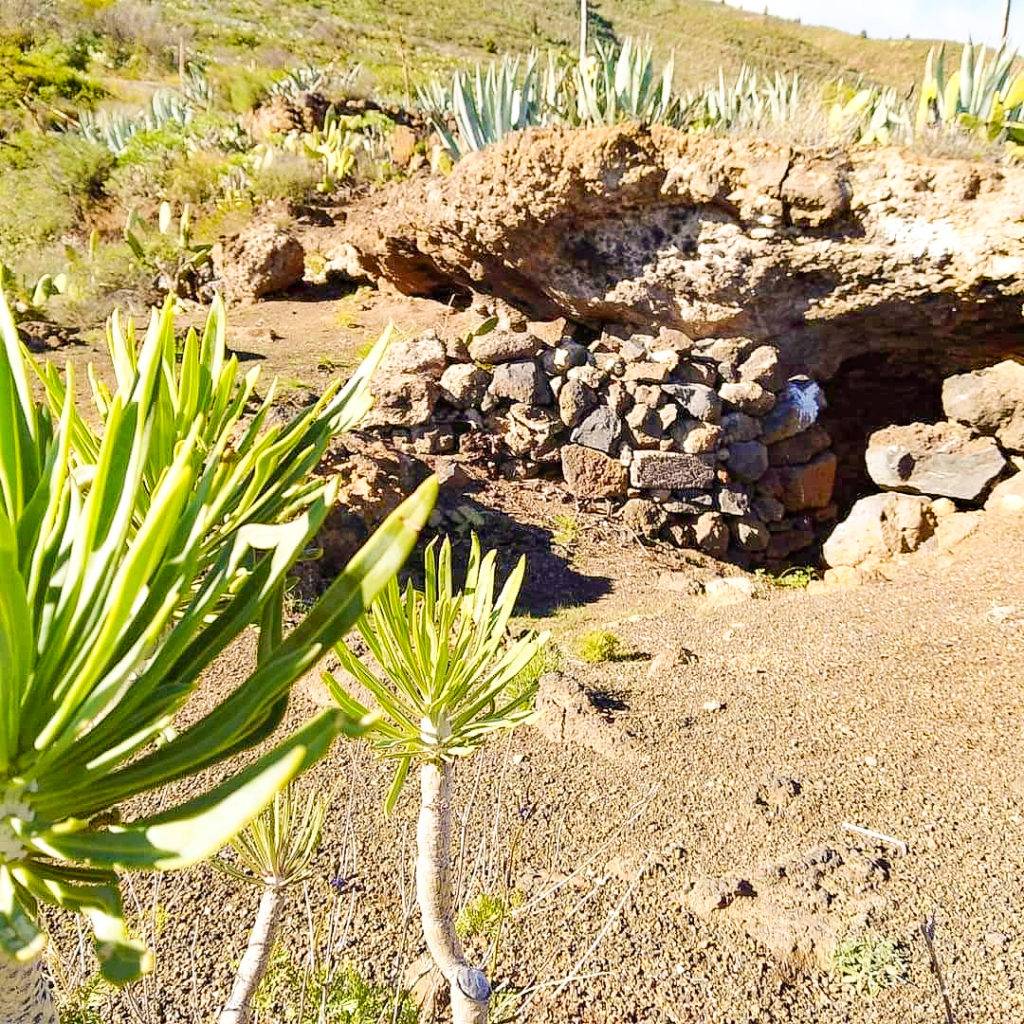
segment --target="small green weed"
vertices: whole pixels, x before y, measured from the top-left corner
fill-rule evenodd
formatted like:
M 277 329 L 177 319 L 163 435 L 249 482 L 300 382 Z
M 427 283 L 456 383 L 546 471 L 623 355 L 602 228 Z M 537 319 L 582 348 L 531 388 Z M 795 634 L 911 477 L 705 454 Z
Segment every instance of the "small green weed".
M 833 954 L 833 968 L 847 988 L 857 995 L 873 997 L 882 990 L 905 980 L 909 966 L 907 952 L 902 944 L 872 933 L 846 937 L 836 948 Z
M 772 587 L 787 589 L 806 589 L 811 582 L 818 578 L 818 572 L 813 566 L 791 566 L 778 575 L 762 568 L 756 571 L 755 575 L 760 582 Z
M 325 1019 L 337 1024 L 377 1024 L 384 1020 L 399 1024 L 418 1024 L 417 1008 L 402 994 L 397 1001 L 389 988 L 369 982 L 352 962 L 345 962 L 334 972 L 321 967 L 309 972 L 298 965 L 285 947 L 277 946 L 266 974 L 253 998 L 254 1020 L 258 1022 L 288 1022 L 292 1024 L 318 1024 Z
M 560 671 L 562 661 L 562 656 L 558 648 L 550 642 L 539 650 L 509 685 L 509 696 L 518 696 L 528 689 L 536 689 L 541 677 L 548 673 Z
M 552 542 L 555 546 L 570 550 L 580 541 L 582 534 L 582 527 L 578 519 L 574 515 L 564 513 L 553 516 L 554 528 L 552 535 Z
M 525 901 L 524 893 L 514 888 L 508 894 L 507 902 L 503 897 L 486 892 L 481 892 L 470 900 L 459 913 L 456 920 L 456 931 L 463 942 L 473 938 L 492 939 L 497 935 L 502 920 L 510 910 L 522 905 Z
M 576 653 L 584 661 L 591 664 L 598 664 L 621 659 L 624 654 L 624 646 L 621 640 L 612 632 L 605 630 L 596 630 L 587 633 L 580 637 L 576 645 Z

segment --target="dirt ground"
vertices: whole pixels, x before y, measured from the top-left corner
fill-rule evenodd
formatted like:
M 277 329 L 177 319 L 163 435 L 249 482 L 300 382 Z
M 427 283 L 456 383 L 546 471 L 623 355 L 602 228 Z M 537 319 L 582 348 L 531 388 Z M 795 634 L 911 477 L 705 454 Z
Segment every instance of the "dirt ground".
M 484 482 L 445 501 L 470 501 L 486 518 L 485 538 L 509 563 L 522 552 L 531 560 L 522 609 L 553 632 L 562 674 L 543 681 L 541 718 L 459 765 L 457 826 L 462 897 L 514 887 L 523 898 L 506 925 L 493 980 L 523 993 L 504 1018 L 537 1022 L 706 1024 L 967 1022 L 1017 1024 L 1024 1018 L 1024 561 L 1024 520 L 992 519 L 950 555 L 914 555 L 893 579 L 827 594 L 762 587 L 756 600 L 719 608 L 695 592 L 703 578 L 732 570 L 684 553 L 644 548 L 598 512 L 583 513 L 552 482 Z M 331 795 L 332 810 L 313 876 L 293 894 L 282 946 L 298 960 L 313 946 L 334 962 L 351 961 L 375 981 L 397 987 L 423 949 L 411 893 L 415 803 L 412 785 L 390 820 L 381 811 L 389 773 L 361 745 L 342 742 L 303 784 Z M 226 993 L 258 896 L 207 865 L 176 877 L 132 880 L 128 903 L 157 950 L 158 970 L 110 1012 L 112 1021 L 206 1022 Z M 410 333 L 435 324 L 443 307 L 364 291 L 345 293 L 295 294 L 231 313 L 233 345 L 297 391 L 310 390 L 353 364 L 355 351 L 391 319 Z M 846 988 L 821 953 L 834 940 L 866 931 L 898 942 L 909 963 L 906 979 L 872 998 Z M 189 716 L 237 684 L 252 659 L 249 637 L 216 664 Z M 576 637 L 596 627 L 617 633 L 628 653 L 618 661 L 592 667 L 574 657 Z M 294 727 L 327 698 L 315 675 L 297 686 L 288 718 Z M 953 1016 L 947 1015 L 922 926 L 928 919 Z M 866 839 L 843 824 L 879 831 L 897 842 Z M 72 358 L 95 357 L 95 348 L 80 346 Z M 266 1020 L 297 1019 L 277 1009 Z

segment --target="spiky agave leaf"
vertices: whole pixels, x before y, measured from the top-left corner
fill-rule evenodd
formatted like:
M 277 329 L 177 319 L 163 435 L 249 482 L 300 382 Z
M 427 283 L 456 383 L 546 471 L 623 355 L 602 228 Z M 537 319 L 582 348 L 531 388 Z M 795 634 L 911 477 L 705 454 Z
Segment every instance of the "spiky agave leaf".
M 268 737 L 281 720 L 290 684 L 344 635 L 403 562 L 432 506 L 436 485 L 430 480 L 387 519 L 293 632 L 282 637 L 280 606 L 286 572 L 310 543 L 334 499 L 335 483 L 296 484 L 288 462 L 274 463 L 258 427 L 244 434 L 259 456 L 247 477 L 221 476 L 211 463 L 225 459 L 225 433 L 237 434 L 236 392 L 221 389 L 216 321 L 202 357 L 194 351 L 181 367 L 168 355 L 166 318 L 139 348 L 115 347 L 117 387 L 103 398 L 103 430 L 91 432 L 76 409 L 73 377 L 44 373 L 53 408 L 36 404 L 30 384 L 31 360 L 20 343 L 6 302 L 0 297 L 0 591 L 0 953 L 24 960 L 37 954 L 43 940 L 37 909 L 44 902 L 81 912 L 92 923 L 103 976 L 121 983 L 148 967 L 147 953 L 128 939 L 120 909 L 115 871 L 182 867 L 217 851 L 341 733 L 358 734 L 368 724 L 337 709 L 321 714 L 240 772 L 187 802 L 156 815 L 121 822 L 111 811 L 132 796 L 199 772 Z M 253 622 L 261 624 L 260 657 L 254 671 L 199 721 L 170 740 L 154 745 L 212 660 Z M 304 458 L 364 403 L 365 375 L 342 403 L 337 395 L 297 428 L 304 443 L 292 449 Z M 223 508 L 222 488 L 233 488 L 241 512 Z M 196 388 L 213 410 L 208 418 L 194 405 Z M 290 436 L 287 428 L 271 433 L 271 448 Z M 199 375 L 195 387 L 181 385 L 189 373 Z M 273 474 L 260 473 L 260 462 L 272 461 Z

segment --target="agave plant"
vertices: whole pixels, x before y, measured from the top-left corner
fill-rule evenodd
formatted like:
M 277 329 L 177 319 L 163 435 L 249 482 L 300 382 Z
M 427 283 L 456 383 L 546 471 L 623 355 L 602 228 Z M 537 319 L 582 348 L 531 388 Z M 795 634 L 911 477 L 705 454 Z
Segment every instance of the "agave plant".
M 429 481 L 377 531 L 298 626 L 283 636 L 282 597 L 287 570 L 308 546 L 333 501 L 337 485 L 330 480 L 300 494 L 292 516 L 282 502 L 276 522 L 255 501 L 217 546 L 208 543 L 220 528 L 219 462 L 231 462 L 232 416 L 211 447 L 205 416 L 168 423 L 160 332 L 150 331 L 132 370 L 121 367 L 122 386 L 111 397 L 93 458 L 84 458 L 72 370 L 67 369 L 59 415 L 35 400 L 30 384 L 31 369 L 5 300 L 0 297 L 0 626 L 0 1020 L 57 1022 L 38 957 L 47 943 L 39 911 L 45 904 L 83 914 L 92 927 L 102 976 L 121 984 L 150 968 L 152 956 L 126 932 L 118 886 L 118 871 L 178 869 L 211 855 L 250 821 L 288 781 L 324 753 L 337 734 L 360 732 L 365 724 L 338 709 L 319 715 L 246 767 L 184 802 L 169 801 L 161 812 L 125 820 L 118 808 L 130 798 L 197 774 L 268 738 L 282 719 L 291 683 L 341 638 L 404 560 L 433 504 L 434 484 Z M 253 621 L 260 625 L 258 665 L 237 688 L 185 731 L 175 735 L 172 721 L 209 664 Z M 265 462 L 251 463 L 247 478 L 253 491 L 275 493 L 263 474 Z M 338 396 L 340 404 L 363 404 L 361 381 Z M 147 480 L 147 471 L 163 460 L 164 470 Z M 209 380 L 192 379 L 188 387 L 209 388 Z
M 170 124 L 184 126 L 190 123 L 194 114 L 194 107 L 186 96 L 173 90 L 163 89 L 156 91 L 145 108 L 136 114 L 126 114 L 118 112 L 95 114 L 83 110 L 78 117 L 78 129 L 86 140 L 105 147 L 116 156 L 122 156 L 134 136 L 142 131 L 156 131 Z
M 831 88 L 826 98 L 830 130 L 865 145 L 876 144 L 887 145 L 894 141 L 909 141 L 912 132 L 911 123 L 906 101 L 891 87 L 883 89 L 872 86 L 867 86 L 857 89 L 840 82 Z
M 306 92 L 325 92 L 331 89 L 339 89 L 344 90 L 351 87 L 362 71 L 362 65 L 357 63 L 341 72 L 333 64 L 323 65 L 307 64 L 293 68 L 271 85 L 268 91 L 271 96 L 294 98 Z
M 679 105 L 673 91 L 674 60 L 670 58 L 659 75 L 655 68 L 652 49 L 649 43 L 640 44 L 627 37 L 618 49 L 598 41 L 594 53 L 580 62 L 576 69 L 575 78 L 579 122 L 585 124 L 610 124 L 625 120 L 634 120 L 646 123 L 674 122 Z
M 780 124 L 792 119 L 799 107 L 801 95 L 799 74 L 795 72 L 791 78 L 778 73 L 771 77 L 760 77 L 756 71 L 747 65 L 743 65 L 734 83 L 727 83 L 724 72 L 720 70 L 718 82 L 688 96 L 683 102 L 684 114 L 682 119 L 692 130 L 754 128 L 769 124 Z
M 1024 72 L 1014 73 L 1016 54 L 1003 46 L 989 58 L 985 46 L 968 44 L 962 50 L 959 68 L 948 75 L 945 66 L 945 48 L 941 45 L 937 52 L 929 51 L 920 91 L 917 119 L 918 132 L 930 125 L 960 128 L 985 134 L 990 140 L 1003 136 L 1015 142 L 1024 142 Z
M 376 714 L 353 697 L 332 674 L 324 677 L 338 706 L 349 720 L 370 722 L 368 736 L 377 753 L 398 763 L 385 810 L 393 809 L 412 765 L 420 767 L 421 801 L 417 833 L 416 887 L 426 943 L 449 987 L 455 1024 L 481 1024 L 487 1020 L 491 988 L 484 972 L 469 965 L 455 931 L 450 866 L 451 790 L 454 761 L 476 751 L 494 731 L 511 728 L 525 721 L 532 713 L 536 684 L 516 686 L 517 678 L 549 637 L 528 631 L 511 643 L 505 637 L 525 571 L 525 559 L 521 559 L 494 601 L 495 552 L 482 556 L 474 534 L 463 591 L 453 587 L 451 543 L 431 544 L 425 552 L 425 587 L 421 593 L 408 583 L 403 593 L 392 579 L 357 624 L 358 631 L 383 675 L 372 673 L 346 645 L 335 648 L 344 670 L 372 696 Z
M 250 1020 L 252 999 L 266 971 L 278 932 L 285 890 L 305 882 L 309 875 L 311 862 L 319 844 L 327 808 L 326 798 L 316 795 L 308 796 L 301 811 L 295 806 L 292 786 L 275 795 L 273 803 L 248 825 L 230 844 L 235 860 L 223 858 L 215 862 L 223 870 L 244 883 L 256 886 L 262 890 L 256 917 L 228 999 L 218 1018 L 218 1024 L 246 1024 Z

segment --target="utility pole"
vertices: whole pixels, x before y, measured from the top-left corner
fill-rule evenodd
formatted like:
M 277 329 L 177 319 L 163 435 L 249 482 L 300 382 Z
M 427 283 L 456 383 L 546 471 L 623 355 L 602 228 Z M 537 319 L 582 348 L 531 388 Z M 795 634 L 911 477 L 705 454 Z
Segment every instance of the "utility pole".
M 1005 45 L 1008 39 L 1011 8 L 1012 0 L 1006 0 L 1003 25 L 1002 37 L 1002 41 Z
M 587 54 L 588 24 L 588 0 L 581 0 L 580 5 L 580 29 L 579 52 L 579 59 L 581 64 L 585 61 Z

